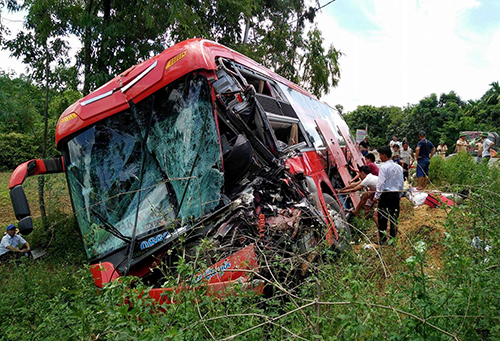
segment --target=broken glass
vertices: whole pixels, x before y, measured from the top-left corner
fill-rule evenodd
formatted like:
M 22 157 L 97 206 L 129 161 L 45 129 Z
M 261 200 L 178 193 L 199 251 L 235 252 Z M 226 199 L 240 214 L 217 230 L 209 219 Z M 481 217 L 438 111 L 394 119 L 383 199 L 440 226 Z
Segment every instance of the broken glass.
M 174 229 L 191 219 L 195 219 L 212 211 L 219 203 L 223 183 L 219 142 L 207 80 L 203 77 L 191 78 L 187 76 L 160 90 L 129 109 L 100 121 L 68 142 L 68 155 L 66 163 L 69 186 L 88 258 L 96 258 L 124 246 L 127 242 L 114 236 L 103 228 L 103 222 L 93 212 L 102 217 L 125 237 L 131 237 L 138 217 L 136 233 L 139 239 L 166 229 Z
M 324 148 L 323 142 L 316 129 L 316 123 L 313 121 L 317 118 L 323 118 L 328 122 L 333 133 L 341 146 L 345 146 L 345 142 L 339 131 L 337 124 L 341 124 L 344 125 L 345 123 L 328 105 L 301 93 L 285 85 L 278 83 L 281 89 L 285 94 L 301 121 L 316 149 Z

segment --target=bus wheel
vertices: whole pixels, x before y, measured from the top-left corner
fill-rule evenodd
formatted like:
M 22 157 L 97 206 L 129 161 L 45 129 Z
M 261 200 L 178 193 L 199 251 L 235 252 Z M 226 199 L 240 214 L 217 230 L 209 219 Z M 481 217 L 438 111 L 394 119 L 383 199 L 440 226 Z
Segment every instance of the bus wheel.
M 351 234 L 350 228 L 345 216 L 338 203 L 331 195 L 325 193 L 323 196 L 329 213 L 337 231 L 338 239 L 334 242 L 333 247 L 335 251 L 340 252 L 350 248 Z

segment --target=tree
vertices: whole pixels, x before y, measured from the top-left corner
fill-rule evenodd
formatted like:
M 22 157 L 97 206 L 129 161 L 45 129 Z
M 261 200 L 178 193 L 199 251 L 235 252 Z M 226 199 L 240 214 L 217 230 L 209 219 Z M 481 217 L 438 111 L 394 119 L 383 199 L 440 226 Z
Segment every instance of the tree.
M 87 94 L 93 89 L 101 85 L 117 74 L 163 50 L 165 45 L 166 39 L 165 35 L 167 28 L 171 26 L 172 9 L 176 6 L 177 2 L 169 2 L 154 0 L 85 0 L 66 4 L 66 11 L 60 14 L 61 19 L 69 21 L 68 32 L 74 34 L 80 39 L 82 47 L 78 53 L 77 64 L 83 74 L 83 93 Z
M 49 122 L 49 106 L 51 99 L 51 90 L 61 84 L 60 74 L 55 71 L 64 69 L 68 62 L 68 44 L 64 38 L 68 30 L 68 24 L 60 19 L 59 14 L 65 12 L 66 4 L 57 0 L 25 0 L 23 4 L 13 8 L 19 10 L 27 10 L 28 14 L 24 24 L 25 30 L 18 32 L 15 38 L 4 42 L 5 48 L 9 49 L 14 57 L 21 58 L 28 67 L 32 76 L 33 81 L 42 87 L 44 92 L 43 104 L 43 118 L 44 126 L 40 155 L 41 159 L 47 157 L 47 146 Z M 46 224 L 46 213 L 44 195 L 44 176 L 39 176 L 39 204 L 43 223 Z
M 495 81 L 490 84 L 491 87 L 483 97 L 485 100 L 487 104 L 496 104 L 500 103 L 500 86 L 498 81 Z
M 38 26 L 50 21 L 59 25 L 52 25 L 52 37 L 63 37 L 73 33 L 81 42 L 81 48 L 77 55 L 77 64 L 83 79 L 83 93 L 86 94 L 128 68 L 164 50 L 165 46 L 190 38 L 199 37 L 214 40 L 247 55 L 292 81 L 302 84 L 317 96 L 328 92 L 329 88 L 337 85 L 340 75 L 338 60 L 342 54 L 332 46 L 327 49 L 323 48 L 323 37 L 314 25 L 310 31 L 306 31 L 306 23 L 313 23 L 317 9 L 306 6 L 303 0 L 270 1 L 266 0 L 222 0 L 218 1 L 204 0 L 195 1 L 189 0 L 168 2 L 157 0 L 89 0 L 75 1 L 29 0 L 20 5 L 14 0 L 9 0 L 10 8 L 15 10 L 38 11 L 38 7 L 49 9 L 50 18 L 40 21 Z M 37 29 L 47 31 L 48 27 Z
M 38 127 L 42 122 L 42 118 L 39 114 L 44 106 L 40 106 L 43 101 L 43 96 L 40 91 L 29 79 L 24 76 L 18 78 L 14 78 L 0 70 L 0 133 L 4 133 L 15 132 L 24 134 L 31 133 L 41 141 L 41 134 L 39 137 L 37 131 Z
M 416 144 L 418 132 L 422 130 L 426 132 L 428 139 L 435 144 L 443 139 L 450 143 L 454 142 L 454 136 L 458 136 L 460 130 L 458 122 L 463 115 L 465 104 L 455 92 L 452 91 L 447 94 L 441 94 L 439 98 L 435 93 L 420 100 L 419 103 L 408 108 L 406 116 L 409 123 L 406 127 L 412 145 Z M 464 124 L 468 121 L 461 121 Z
M 326 53 L 323 44 L 323 39 L 319 30 L 316 28 L 308 32 L 308 39 L 304 42 L 305 48 L 305 52 L 301 59 L 300 70 L 302 70 L 300 78 L 303 86 L 313 94 L 318 97 L 329 92 L 330 86 L 337 86 L 340 76 L 340 70 L 338 60 L 342 54 L 331 45 Z
M 71 32 L 75 33 L 82 41 L 82 48 L 78 55 L 78 66 L 83 67 L 84 81 L 84 94 L 108 80 L 113 76 L 163 50 L 166 45 L 170 45 L 189 38 L 198 37 L 214 40 L 253 58 L 285 77 L 302 84 L 318 96 L 328 92 L 329 87 L 337 85 L 340 75 L 340 69 L 338 63 L 341 53 L 332 46 L 327 51 L 322 47 L 323 39 L 318 29 L 314 27 L 306 36 L 305 23 L 314 21 L 315 9 L 306 7 L 303 0 L 290 0 L 277 2 L 265 0 L 255 1 L 246 0 L 194 1 L 190 0 L 169 2 L 154 0 L 87 0 L 78 3 L 71 11 Z
M 368 134 L 370 137 L 371 145 L 375 147 L 383 146 L 388 144 L 388 131 L 387 129 L 391 121 L 392 111 L 402 109 L 395 107 L 383 107 L 379 108 L 372 106 L 358 106 L 357 109 L 344 115 L 344 118 L 351 129 L 351 130 L 354 135 L 355 130 L 368 128 Z

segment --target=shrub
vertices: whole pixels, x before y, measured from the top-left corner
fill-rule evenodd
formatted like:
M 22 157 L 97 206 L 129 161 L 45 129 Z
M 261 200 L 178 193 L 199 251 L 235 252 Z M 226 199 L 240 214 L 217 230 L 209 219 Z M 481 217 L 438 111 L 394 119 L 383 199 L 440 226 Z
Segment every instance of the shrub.
M 13 170 L 20 164 L 26 161 L 40 157 L 42 140 L 37 139 L 31 134 L 22 134 L 14 132 L 0 134 L 0 144 L 2 147 L 2 153 L 0 153 L 0 171 Z M 51 138 L 47 145 L 48 149 L 46 154 L 48 158 L 57 157 L 55 156 L 59 155 L 52 140 Z M 53 133 L 48 136 L 55 136 Z

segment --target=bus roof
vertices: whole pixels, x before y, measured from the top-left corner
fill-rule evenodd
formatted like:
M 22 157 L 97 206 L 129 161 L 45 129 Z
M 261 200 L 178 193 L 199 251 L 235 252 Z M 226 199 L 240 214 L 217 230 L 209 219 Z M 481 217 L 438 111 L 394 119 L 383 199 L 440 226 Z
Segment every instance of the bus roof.
M 136 65 L 123 72 L 93 92 L 76 102 L 66 109 L 59 119 L 56 129 L 56 144 L 58 148 L 61 142 L 75 133 L 107 117 L 127 109 L 130 101 L 138 102 L 175 80 L 195 70 L 217 70 L 215 60 L 219 57 L 230 59 L 259 73 L 286 85 L 315 99 L 315 97 L 295 84 L 271 71 L 253 60 L 231 49 L 212 41 L 197 38 L 181 42 L 167 49 L 159 55 Z

